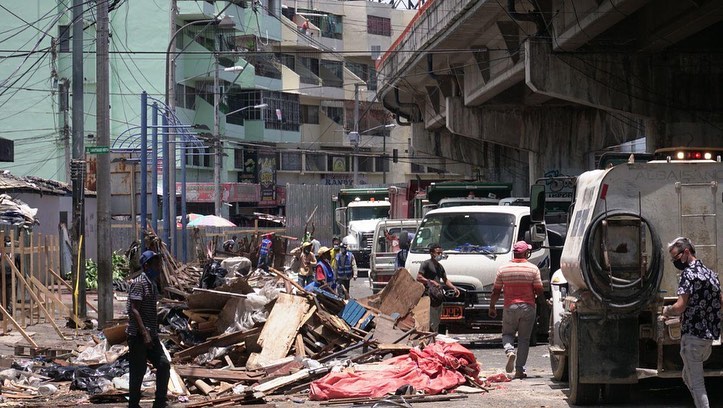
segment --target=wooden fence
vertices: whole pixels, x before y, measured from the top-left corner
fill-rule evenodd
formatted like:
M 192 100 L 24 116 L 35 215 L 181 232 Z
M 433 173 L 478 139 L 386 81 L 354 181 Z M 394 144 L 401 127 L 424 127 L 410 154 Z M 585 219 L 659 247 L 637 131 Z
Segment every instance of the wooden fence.
M 83 326 L 76 313 L 62 302 L 62 291 L 73 293 L 72 286 L 59 275 L 60 252 L 58 236 L 27 233 L 16 234 L 14 230 L 0 231 L 0 246 L 0 282 L 2 289 L 0 311 L 3 316 L 1 327 L 3 334 L 7 334 L 9 325 L 14 326 L 32 346 L 37 347 L 36 343 L 23 330 L 33 324 L 50 323 L 61 339 L 66 339 L 55 321 L 70 318 L 77 324 Z M 11 240 L 6 242 L 6 236 Z

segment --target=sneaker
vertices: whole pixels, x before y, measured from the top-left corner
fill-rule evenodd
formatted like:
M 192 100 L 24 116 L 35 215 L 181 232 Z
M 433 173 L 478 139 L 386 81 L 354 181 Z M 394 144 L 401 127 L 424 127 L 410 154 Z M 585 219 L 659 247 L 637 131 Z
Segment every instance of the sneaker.
M 508 354 L 507 352 L 507 357 L 506 372 L 509 373 L 513 372 L 516 359 L 516 354 L 513 352 L 509 352 Z
M 524 371 L 518 370 L 515 373 L 514 378 L 517 379 L 523 379 L 527 378 L 527 374 Z

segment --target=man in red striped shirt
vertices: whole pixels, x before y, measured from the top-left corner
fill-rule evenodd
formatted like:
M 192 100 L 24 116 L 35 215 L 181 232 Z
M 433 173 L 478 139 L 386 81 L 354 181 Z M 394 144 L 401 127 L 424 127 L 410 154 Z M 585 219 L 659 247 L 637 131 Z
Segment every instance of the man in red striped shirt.
M 539 268 L 535 265 L 527 261 L 532 247 L 524 241 L 518 241 L 513 246 L 514 258 L 507 263 L 499 267 L 490 301 L 489 316 L 493 318 L 497 316 L 495 305 L 504 288 L 504 303 L 502 329 L 502 341 L 507 357 L 506 372 L 510 373 L 515 369 L 514 378 L 526 378 L 524 367 L 528 356 L 530 339 L 536 318 L 536 296 L 543 296 L 543 288 Z M 518 347 L 517 354 L 515 353 L 514 342 L 516 332 L 518 336 Z

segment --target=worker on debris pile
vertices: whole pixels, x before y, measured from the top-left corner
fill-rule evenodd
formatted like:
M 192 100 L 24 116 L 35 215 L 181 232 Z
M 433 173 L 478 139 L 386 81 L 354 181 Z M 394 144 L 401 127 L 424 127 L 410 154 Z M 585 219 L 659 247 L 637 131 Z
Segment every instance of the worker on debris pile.
M 231 239 L 224 241 L 222 245 L 223 250 L 227 252 L 234 252 L 234 249 L 236 244 L 237 236 L 233 235 Z
M 273 244 L 272 237 L 275 234 L 272 232 L 264 235 L 260 245 L 259 252 L 259 257 L 257 267 L 262 269 L 268 272 L 268 268 L 270 264 L 270 257 L 272 245 Z
M 313 281 L 313 277 L 312 270 L 316 263 L 316 258 L 311 251 L 312 246 L 310 242 L 304 242 L 301 246 L 294 249 L 290 252 L 298 261 L 297 279 L 298 283 L 301 287 L 305 287 Z
M 454 296 L 458 297 L 460 293 L 459 289 L 447 278 L 446 271 L 440 262 L 444 257 L 442 247 L 438 244 L 431 244 L 429 248 L 430 258 L 424 261 L 420 266 L 416 279 L 419 282 L 425 285 L 425 295 L 430 296 L 430 330 L 434 332 L 438 332 L 441 316 L 442 304 L 444 300 L 444 292 L 441 283 L 450 289 L 454 291 Z
M 336 278 L 333 270 L 331 266 L 330 250 L 327 246 L 322 246 L 317 253 L 317 263 L 315 268 L 314 281 L 304 287 L 309 291 L 313 291 L 317 289 L 329 291 L 330 292 L 336 294 Z
M 156 370 L 156 387 L 153 408 L 165 407 L 170 373 L 170 363 L 166 357 L 158 336 L 157 306 L 158 294 L 158 285 L 161 268 L 161 256 L 153 251 L 144 251 L 140 257 L 142 273 L 131 281 L 128 293 L 127 310 L 129 320 L 127 329 L 129 352 L 129 407 L 134 408 L 140 407 L 141 387 L 147 366 L 148 360 Z
M 524 367 L 528 356 L 531 334 L 535 327 L 536 315 L 536 297 L 543 297 L 543 288 L 539 268 L 527 260 L 533 247 L 524 241 L 517 241 L 513 247 L 513 259 L 498 268 L 492 294 L 490 299 L 489 316 L 493 318 L 497 316 L 495 305 L 502 291 L 504 291 L 504 306 L 502 320 L 502 342 L 507 357 L 506 372 L 510 373 L 515 370 L 514 378 L 523 379 L 527 377 Z M 517 354 L 514 346 L 515 334 L 517 334 Z
M 333 269 L 336 274 L 336 278 L 339 285 L 343 287 L 345 292 L 344 296 L 349 299 L 350 281 L 352 279 L 357 280 L 358 272 L 356 261 L 354 256 L 351 252 L 347 250 L 347 243 L 340 243 L 340 252 L 338 253 L 333 261 Z

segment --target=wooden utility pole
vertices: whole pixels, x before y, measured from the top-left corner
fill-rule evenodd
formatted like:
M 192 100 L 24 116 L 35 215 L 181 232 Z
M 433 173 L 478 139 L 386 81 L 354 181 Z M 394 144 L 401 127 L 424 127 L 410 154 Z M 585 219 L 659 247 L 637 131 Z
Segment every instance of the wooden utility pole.
M 87 315 L 85 277 L 85 212 L 84 187 L 85 171 L 84 148 L 84 103 L 83 90 L 84 86 L 83 59 L 83 41 L 84 31 L 83 8 L 86 3 L 82 0 L 73 0 L 72 49 L 72 125 L 73 147 L 71 167 L 73 218 L 73 274 L 73 294 L 74 310 L 79 317 L 83 318 Z
M 101 327 L 112 321 L 113 317 L 112 249 L 111 226 L 111 160 L 109 152 L 97 154 L 97 175 L 96 180 L 97 202 L 97 257 L 98 279 L 98 320 Z M 109 52 L 109 32 L 108 1 L 97 1 L 96 6 L 96 14 L 97 18 L 96 29 L 97 34 L 96 43 L 96 75 L 97 79 L 96 92 L 97 105 L 96 110 L 97 146 L 110 147 Z

